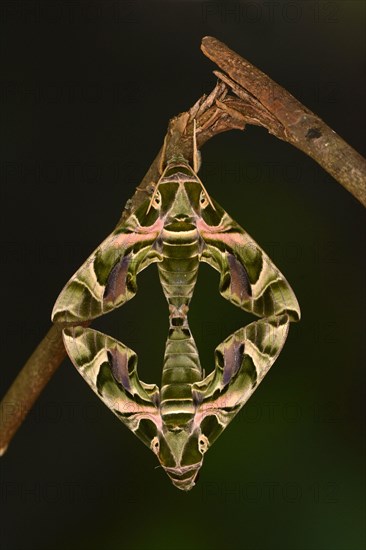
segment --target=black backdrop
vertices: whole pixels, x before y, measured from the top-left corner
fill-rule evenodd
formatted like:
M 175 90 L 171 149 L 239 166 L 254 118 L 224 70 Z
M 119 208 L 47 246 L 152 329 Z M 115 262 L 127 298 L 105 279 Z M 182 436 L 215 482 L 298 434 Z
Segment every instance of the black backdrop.
M 301 152 L 269 135 L 264 129 L 253 128 L 216 137 L 204 147 L 201 175 L 208 190 L 269 254 L 296 290 L 304 319 L 291 329 L 285 349 L 255 395 L 207 454 L 198 484 L 188 495 L 177 491 L 157 464 L 154 456 L 101 404 L 67 360 L 52 379 L 1 461 L 1 533 L 3 550 L 116 549 L 152 549 L 353 550 L 364 548 L 363 529 L 363 339 L 365 298 L 363 254 L 363 210 L 356 200 Z M 3 393 L 49 326 L 50 310 L 60 289 L 86 257 L 113 228 L 124 205 L 159 150 L 169 118 L 190 107 L 203 92 L 209 92 L 214 85 L 213 64 L 202 55 L 198 46 L 204 34 L 218 37 L 280 83 L 313 110 L 362 154 L 364 147 L 365 86 L 362 77 L 365 58 L 364 3 L 358 1 L 142 2 L 108 0 L 85 2 L 3 2 L 1 6 L 2 85 L 1 164 L 2 353 L 1 388 Z M 153 266 L 141 275 L 138 296 L 119 311 L 95 324 L 138 351 L 142 380 L 159 383 L 168 313 Z M 214 347 L 247 319 L 217 294 L 218 275 L 203 265 L 191 310 L 191 323 L 206 371 L 211 370 Z

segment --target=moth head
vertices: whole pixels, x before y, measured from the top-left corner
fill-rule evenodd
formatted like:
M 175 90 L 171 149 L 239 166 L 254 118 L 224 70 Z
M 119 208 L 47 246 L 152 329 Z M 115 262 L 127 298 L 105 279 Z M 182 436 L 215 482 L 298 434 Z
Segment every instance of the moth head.
M 158 458 L 161 465 L 171 480 L 174 486 L 182 490 L 187 491 L 193 488 L 197 480 L 198 473 L 203 463 L 203 456 L 209 446 L 208 438 L 199 430 L 191 431 L 187 425 L 183 428 L 175 428 L 171 429 L 165 428 L 163 433 L 160 433 L 151 440 L 151 448 Z
M 170 219 L 182 217 L 196 217 L 201 215 L 201 212 L 209 206 L 215 212 L 215 207 L 211 199 L 202 182 L 197 175 L 197 173 L 183 157 L 173 157 L 167 165 L 159 180 L 152 189 L 152 194 L 147 208 L 146 215 L 152 210 L 163 216 L 167 215 Z

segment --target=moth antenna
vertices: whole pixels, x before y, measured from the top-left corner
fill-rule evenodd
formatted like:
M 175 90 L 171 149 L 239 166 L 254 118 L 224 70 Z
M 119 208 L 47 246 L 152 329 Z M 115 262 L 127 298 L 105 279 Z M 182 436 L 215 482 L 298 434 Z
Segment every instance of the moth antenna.
M 164 139 L 163 146 L 162 145 L 161 155 L 159 161 L 158 169 L 160 176 L 163 172 L 166 158 L 167 140 L 167 134 Z
M 200 167 L 201 163 L 201 155 L 197 147 L 196 130 L 196 119 L 194 119 L 193 122 L 193 169 L 196 175 Z M 204 186 L 200 178 L 198 178 L 203 189 L 213 210 L 216 210 L 213 204 L 210 196 Z
M 193 122 L 193 169 L 196 174 L 199 170 L 201 163 L 201 155 L 199 151 L 197 146 L 196 129 L 196 119 L 194 119 Z
M 148 214 L 150 210 L 154 199 L 157 191 L 158 190 L 159 182 L 158 182 L 155 187 L 149 204 L 148 208 L 146 212 L 146 214 Z
M 209 203 L 213 209 L 215 212 L 216 210 L 216 209 L 214 205 L 210 196 L 204 186 L 202 182 L 201 183 L 202 187 L 208 199 Z

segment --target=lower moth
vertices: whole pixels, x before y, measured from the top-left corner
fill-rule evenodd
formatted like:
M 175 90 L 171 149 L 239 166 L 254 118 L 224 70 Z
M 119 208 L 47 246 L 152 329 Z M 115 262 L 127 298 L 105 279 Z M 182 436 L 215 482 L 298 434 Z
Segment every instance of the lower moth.
M 55 304 L 52 315 L 53 322 L 71 323 L 63 329 L 64 344 L 72 362 L 97 395 L 127 427 L 131 430 L 156 454 L 161 465 L 177 488 L 187 491 L 194 487 L 205 453 L 247 401 L 278 356 L 285 342 L 290 322 L 300 320 L 300 309 L 294 293 L 284 277 L 261 248 L 208 194 L 197 174 L 186 159 L 179 155 L 171 155 L 159 180 L 144 203 L 131 213 L 91 255 L 65 286 Z M 115 339 L 95 330 L 79 326 L 122 305 L 137 293 L 137 274 L 153 263 L 157 264 L 161 285 L 169 307 L 169 330 L 165 350 L 161 387 L 140 381 L 137 370 L 137 356 L 134 351 Z M 219 290 L 222 296 L 238 307 L 253 314 L 259 319 L 233 333 L 215 349 L 215 368 L 206 377 L 200 363 L 198 351 L 188 324 L 188 313 L 200 262 L 206 262 L 220 274 Z

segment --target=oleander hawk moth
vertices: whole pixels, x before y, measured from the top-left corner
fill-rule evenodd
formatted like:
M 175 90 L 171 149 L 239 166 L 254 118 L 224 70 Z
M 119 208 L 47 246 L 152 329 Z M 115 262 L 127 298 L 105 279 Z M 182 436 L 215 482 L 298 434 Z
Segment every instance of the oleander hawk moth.
M 112 412 L 152 450 L 175 486 L 186 491 L 193 487 L 205 453 L 249 398 L 278 356 L 285 342 L 290 322 L 299 320 L 300 312 L 298 302 L 289 284 L 265 253 L 243 229 L 208 194 L 196 172 L 182 156 L 174 155 L 168 161 L 159 180 L 144 203 L 113 231 L 66 284 L 55 304 L 52 315 L 53 322 L 67 323 L 63 331 L 65 347 L 72 362 L 89 385 Z M 166 343 L 161 387 L 140 381 L 137 371 L 137 356 L 134 351 L 112 337 L 81 325 L 122 305 L 137 293 L 137 274 L 153 263 L 157 264 L 161 285 L 169 306 L 169 331 Z M 219 290 L 222 296 L 238 307 L 260 318 L 236 331 L 215 349 L 215 368 L 206 377 L 201 367 L 197 348 L 189 327 L 187 316 L 200 262 L 206 262 L 220 274 Z

